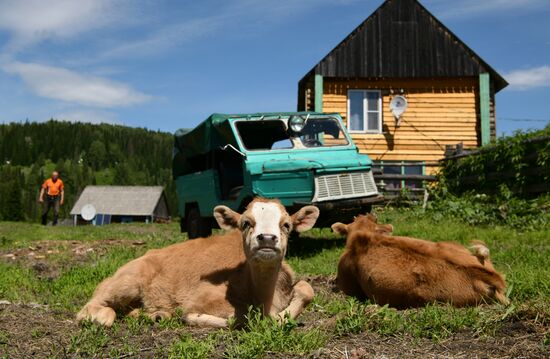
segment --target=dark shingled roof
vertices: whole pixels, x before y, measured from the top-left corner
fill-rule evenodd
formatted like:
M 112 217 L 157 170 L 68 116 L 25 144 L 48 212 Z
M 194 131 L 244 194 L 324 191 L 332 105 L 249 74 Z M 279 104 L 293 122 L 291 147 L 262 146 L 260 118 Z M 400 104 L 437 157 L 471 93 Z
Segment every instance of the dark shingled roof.
M 354 30 L 305 75 L 300 82 L 300 89 L 309 77 L 317 73 L 325 77 L 360 78 L 411 78 L 462 77 L 477 76 L 481 73 L 489 73 L 495 92 L 499 91 L 508 85 L 505 79 L 471 49 L 416 0 L 386 0 L 377 10 Z
M 105 214 L 127 216 L 152 216 L 156 214 L 155 210 L 161 199 L 165 201 L 163 187 L 159 186 L 87 186 L 82 193 L 70 212 L 71 215 L 80 215 L 82 207 L 88 204 L 92 204 L 98 213 Z M 163 212 L 162 215 L 167 215 Z

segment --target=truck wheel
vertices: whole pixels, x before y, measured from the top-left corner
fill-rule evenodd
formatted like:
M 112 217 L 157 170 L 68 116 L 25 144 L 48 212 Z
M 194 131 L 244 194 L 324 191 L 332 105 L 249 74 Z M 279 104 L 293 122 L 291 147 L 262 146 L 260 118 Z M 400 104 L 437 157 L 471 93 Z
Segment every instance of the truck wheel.
M 188 238 L 192 239 L 209 236 L 212 232 L 212 229 L 208 220 L 200 216 L 199 208 L 193 206 L 186 215 L 186 219 Z
M 186 232 L 186 220 L 185 218 L 181 218 L 180 221 L 180 232 L 182 233 Z

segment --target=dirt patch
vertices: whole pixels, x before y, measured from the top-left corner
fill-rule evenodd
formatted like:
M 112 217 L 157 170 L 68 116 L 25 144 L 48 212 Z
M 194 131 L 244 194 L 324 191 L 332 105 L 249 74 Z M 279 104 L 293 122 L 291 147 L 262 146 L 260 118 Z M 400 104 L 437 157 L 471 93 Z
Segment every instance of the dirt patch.
M 11 305 L 0 305 L 0 357 L 6 356 L 12 358 L 49 357 L 67 358 L 80 357 L 107 357 L 120 356 L 123 352 L 125 357 L 133 357 L 148 358 L 157 357 L 167 350 L 170 344 L 186 332 L 190 332 L 195 339 L 200 339 L 207 336 L 210 331 L 206 329 L 189 328 L 184 326 L 170 329 L 162 328 L 156 323 L 137 330 L 131 328 L 125 322 L 120 321 L 117 328 L 103 328 L 87 329 L 74 320 L 74 313 L 66 311 L 58 311 L 43 307 L 9 304 Z
M 141 246 L 145 244 L 144 241 L 113 239 L 105 239 L 94 241 L 41 241 L 35 242 L 30 246 L 22 248 L 0 250 L 0 260 L 9 263 L 15 263 L 33 269 L 37 276 L 42 279 L 52 280 L 58 277 L 61 271 L 74 266 L 88 263 L 99 256 L 105 255 L 109 249 L 115 246 Z
M 548 353 L 543 353 L 541 345 L 543 333 L 526 333 L 521 331 L 511 335 L 498 335 L 494 337 L 479 338 L 468 332 L 456 334 L 438 343 L 425 339 L 417 339 L 409 337 L 382 337 L 373 333 L 364 333 L 340 338 L 332 339 L 325 348 L 318 350 L 317 357 L 322 358 L 340 358 L 344 357 L 355 358 L 391 358 L 395 357 L 406 358 L 439 358 L 443 357 L 460 358 L 548 358 Z

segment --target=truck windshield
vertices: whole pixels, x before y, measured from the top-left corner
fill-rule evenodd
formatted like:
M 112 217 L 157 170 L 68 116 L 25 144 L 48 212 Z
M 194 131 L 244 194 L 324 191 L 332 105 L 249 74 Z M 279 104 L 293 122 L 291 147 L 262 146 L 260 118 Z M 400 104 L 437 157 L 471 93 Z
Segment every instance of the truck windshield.
M 337 119 L 326 117 L 320 118 L 310 118 L 306 121 L 302 131 L 298 133 L 294 133 L 288 130 L 287 119 L 236 121 L 236 128 L 241 139 L 242 143 L 246 150 L 270 150 L 319 147 L 344 146 L 349 144 L 348 140 L 343 131 Z
M 309 118 L 306 122 L 304 127 L 299 136 L 302 143 L 305 147 L 320 147 L 341 146 L 348 145 L 348 141 L 342 130 L 338 121 L 333 118 Z
M 281 120 L 262 120 L 260 121 L 240 121 L 235 124 L 244 146 L 248 150 L 288 149 L 294 147 L 287 131 L 285 122 Z

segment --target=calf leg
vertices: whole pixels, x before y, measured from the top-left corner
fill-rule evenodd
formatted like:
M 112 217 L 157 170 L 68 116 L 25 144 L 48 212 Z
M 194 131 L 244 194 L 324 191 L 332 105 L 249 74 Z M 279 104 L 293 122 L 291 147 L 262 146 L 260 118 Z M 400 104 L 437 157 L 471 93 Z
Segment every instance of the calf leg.
M 276 314 L 275 318 L 281 322 L 285 320 L 285 316 L 288 316 L 292 319 L 294 319 L 300 315 L 304 310 L 309 303 L 313 300 L 314 294 L 313 288 L 306 282 L 302 280 L 296 283 L 293 287 L 293 294 L 290 302 L 288 306 L 280 312 Z
M 133 261 L 120 268 L 113 277 L 105 279 L 96 289 L 92 298 L 80 311 L 76 317 L 78 321 L 89 320 L 105 326 L 111 326 L 116 318 L 115 310 L 128 308 L 132 304 L 141 301 L 140 288 L 140 265 L 139 261 Z
M 184 318 L 187 324 L 197 326 L 209 327 L 220 328 L 224 328 L 228 327 L 228 320 L 224 318 L 219 317 L 212 315 L 206 314 L 192 313 L 188 313 Z

